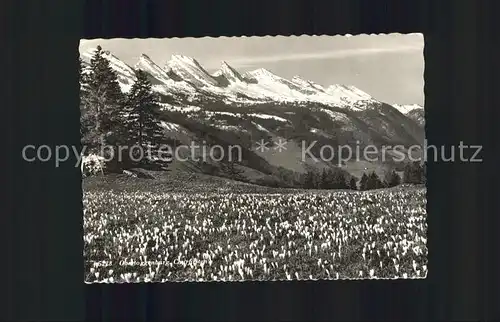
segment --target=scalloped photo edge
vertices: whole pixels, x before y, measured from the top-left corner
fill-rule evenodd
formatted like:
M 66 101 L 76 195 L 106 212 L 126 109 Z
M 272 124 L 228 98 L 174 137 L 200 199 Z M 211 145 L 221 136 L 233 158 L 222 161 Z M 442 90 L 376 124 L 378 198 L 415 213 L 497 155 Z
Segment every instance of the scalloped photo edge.
M 78 154 L 76 167 L 81 169 L 83 193 L 85 283 L 219 282 L 388 279 L 424 279 L 427 275 L 426 149 L 424 107 L 424 35 L 394 33 L 373 35 L 232 37 L 119 39 L 85 39 L 80 42 L 80 71 L 81 151 L 69 148 L 64 152 Z M 61 153 L 55 150 L 51 155 L 57 159 Z M 40 150 L 32 149 L 34 159 Z

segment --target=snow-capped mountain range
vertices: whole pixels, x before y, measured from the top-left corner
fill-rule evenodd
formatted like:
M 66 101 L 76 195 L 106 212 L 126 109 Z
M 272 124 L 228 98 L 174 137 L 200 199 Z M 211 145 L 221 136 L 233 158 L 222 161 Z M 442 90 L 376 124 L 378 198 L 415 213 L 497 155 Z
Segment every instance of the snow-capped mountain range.
M 241 103 L 270 102 L 268 101 L 304 103 L 310 102 L 356 110 L 361 110 L 382 103 L 360 89 L 350 85 L 335 84 L 326 88 L 310 80 L 303 79 L 298 74 L 289 80 L 274 74 L 268 70 L 261 68 L 242 74 L 232 67 L 228 63 L 223 61 L 220 68 L 215 73 L 211 74 L 204 69 L 196 59 L 181 55 L 172 55 L 163 67 L 159 66 L 143 53 L 136 64 L 132 67 L 126 64 L 111 53 L 106 52 L 105 56 L 110 62 L 112 68 L 117 72 L 122 90 L 127 92 L 135 80 L 134 69 L 140 69 L 150 74 L 153 79 L 154 89 L 161 94 L 178 94 L 185 95 L 193 100 L 197 97 L 209 95 L 221 98 L 228 102 Z M 418 105 L 396 105 L 391 105 L 404 114 L 416 108 L 423 108 Z M 91 50 L 82 54 L 83 62 L 89 62 L 95 50 Z
M 159 94 L 164 117 L 162 123 L 168 136 L 189 145 L 189 141 L 204 141 L 207 137 L 207 131 L 212 142 L 235 143 L 248 147 L 244 160 L 250 173 L 265 176 L 281 166 L 293 171 L 303 172 L 308 167 L 332 166 L 327 163 L 301 159 L 300 141 L 320 141 L 336 145 L 365 145 L 386 146 L 423 144 L 424 135 L 424 108 L 418 105 L 400 105 L 381 102 L 357 87 L 347 84 L 335 84 L 325 87 L 297 75 L 288 80 L 262 68 L 243 73 L 230 66 L 229 62 L 221 62 L 220 69 L 210 74 L 196 59 L 181 55 L 173 55 L 161 66 L 145 55 L 141 55 L 134 66 L 128 65 L 110 52 L 105 52 L 104 56 L 118 76 L 118 80 L 123 91 L 128 92 L 136 79 L 134 69 L 140 69 L 148 74 L 154 90 Z M 250 145 L 261 138 L 275 142 L 284 138 L 290 141 L 285 152 L 278 154 L 252 150 Z M 362 169 L 373 167 L 378 171 L 379 163 L 356 161 L 351 168 L 347 162 L 346 171 L 360 177 Z M 81 53 L 85 71 L 95 51 Z

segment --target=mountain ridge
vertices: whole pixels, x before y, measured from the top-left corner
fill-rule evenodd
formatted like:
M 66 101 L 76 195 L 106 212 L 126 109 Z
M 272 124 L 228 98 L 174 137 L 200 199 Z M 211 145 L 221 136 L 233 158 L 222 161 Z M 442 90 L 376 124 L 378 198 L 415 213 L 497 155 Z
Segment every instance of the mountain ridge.
M 208 141 L 210 145 L 218 144 L 223 146 L 238 144 L 244 148 L 244 157 L 240 165 L 246 176 L 259 180 L 271 176 L 274 181 L 280 169 L 302 173 L 311 169 L 337 167 L 356 177 L 360 177 L 362 172 L 372 170 L 381 176 L 389 169 L 400 166 L 392 161 L 366 161 L 363 156 L 360 160 L 340 162 L 344 155 L 336 155 L 330 160 L 318 162 L 308 156 L 304 161 L 301 157 L 301 148 L 317 142 L 311 153 L 318 157 L 322 145 L 328 144 L 337 147 L 343 145 L 365 147 L 372 144 L 378 147 L 402 145 L 406 147 L 413 145 L 423 145 L 424 133 L 423 107 L 415 105 L 411 108 L 379 101 L 353 85 L 335 84 L 325 87 L 296 75 L 290 81 L 262 67 L 242 74 L 223 60 L 219 69 L 212 73 L 207 72 L 196 59 L 182 55 L 172 55 L 162 67 L 145 55 L 141 55 L 133 68 L 108 52 L 103 56 L 110 61 L 111 68 L 116 71 L 122 89 L 125 93 L 136 79 L 132 69 L 141 69 L 149 75 L 153 90 L 159 94 L 162 117 L 166 135 L 184 144 Z M 257 151 L 254 144 L 260 140 L 266 140 L 272 145 L 282 139 L 288 142 L 288 150 L 278 154 L 273 148 L 268 151 Z M 173 163 L 173 168 L 185 171 L 204 172 L 201 165 L 194 161 Z M 90 59 L 92 53 L 81 54 L 86 65 Z M 220 165 L 214 162 L 216 169 Z
M 157 75 L 153 75 L 166 85 L 172 85 L 171 81 L 186 83 L 205 91 L 213 91 L 217 95 L 226 96 L 227 99 L 238 101 L 235 97 L 239 95 L 247 96 L 256 101 L 262 101 L 277 100 L 287 102 L 305 102 L 309 101 L 333 106 L 358 109 L 364 105 L 376 104 L 380 102 L 357 87 L 347 84 L 334 84 L 324 87 L 312 81 L 295 76 L 290 80 L 277 75 L 267 69 L 259 68 L 244 73 L 240 73 L 226 61 L 221 61 L 221 66 L 215 73 L 211 74 L 194 58 L 178 54 L 172 55 L 162 68 L 146 55 L 142 54 L 134 67 L 144 69 L 148 72 L 153 72 L 146 67 L 141 66 L 141 62 L 148 61 L 150 65 L 154 65 Z M 129 89 L 128 85 L 134 80 L 133 68 L 111 54 L 104 55 L 111 63 L 112 67 L 119 75 L 119 82 L 124 83 L 123 90 Z M 95 49 L 91 49 L 82 55 L 88 62 Z M 410 112 L 404 109 L 407 105 L 389 104 L 405 113 Z M 190 88 L 190 92 L 195 93 L 196 89 Z M 225 81 L 219 79 L 224 75 Z

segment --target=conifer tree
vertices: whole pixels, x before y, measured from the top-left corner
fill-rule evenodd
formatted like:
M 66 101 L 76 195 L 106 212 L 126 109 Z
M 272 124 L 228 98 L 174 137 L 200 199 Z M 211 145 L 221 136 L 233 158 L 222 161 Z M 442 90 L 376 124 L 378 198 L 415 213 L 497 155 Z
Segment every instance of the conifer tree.
M 407 184 L 412 183 L 413 179 L 413 168 L 411 164 L 409 163 L 405 165 L 403 175 L 403 182 Z
M 352 190 L 358 190 L 357 183 L 357 179 L 356 181 L 355 177 L 351 177 L 349 185 L 349 188 Z
M 82 78 L 83 74 L 83 62 L 81 58 L 82 57 L 79 57 L 78 74 L 80 82 L 81 82 L 83 77 Z
M 304 188 L 309 189 L 313 188 L 313 182 L 312 173 L 309 171 L 304 174 L 303 175 L 303 184 Z
M 383 187 L 383 183 L 382 182 L 378 176 L 373 170 L 367 177 L 366 188 L 368 190 L 374 189 L 378 189 Z
M 368 190 L 368 177 L 365 172 L 364 174 L 363 172 L 363 174 L 360 180 L 360 190 L 365 191 L 363 190 Z
M 405 168 L 404 169 L 404 182 L 410 184 L 415 184 L 424 183 L 425 172 L 423 167 L 418 160 L 414 162 L 406 164 Z
M 327 169 L 323 169 L 321 174 L 320 187 L 322 189 L 331 189 L 332 184 L 331 179 L 331 174 Z
M 397 172 L 393 170 L 392 173 L 392 179 L 389 183 L 391 187 L 397 186 L 401 184 L 401 178 Z
M 376 189 L 385 188 L 388 186 L 386 185 L 384 180 L 379 176 L 376 173 L 377 178 L 376 183 Z
M 120 105 L 123 101 L 124 97 L 119 85 L 116 73 L 112 69 L 107 59 L 103 55 L 102 49 L 99 45 L 90 63 L 91 72 L 89 80 L 89 86 L 92 93 L 93 102 L 96 106 L 98 115 L 98 122 L 97 126 L 105 132 L 113 129 L 114 123 L 117 121 Z
M 79 58 L 79 66 L 78 70 L 80 86 L 80 131 L 82 144 L 86 146 L 87 152 L 95 154 L 99 140 L 99 134 L 96 128 L 97 117 L 95 109 L 91 102 L 90 95 L 91 95 L 89 87 L 89 77 L 88 72 L 84 71 L 82 58 Z
M 389 171 L 385 173 L 384 179 L 383 181 L 385 186 L 387 187 L 391 187 L 392 173 L 392 171 Z
M 341 188 L 344 189 L 350 189 L 350 181 L 349 181 L 347 176 L 343 173 L 341 174 L 342 178 L 341 183 Z
M 348 187 L 345 176 L 343 175 L 345 174 L 340 171 L 335 171 L 333 174 L 333 182 L 334 188 L 339 189 L 347 189 Z
M 415 180 L 417 184 L 419 184 L 423 183 L 424 178 L 424 174 L 423 163 L 422 165 L 420 161 L 415 161 L 413 162 L 414 170 Z
M 385 180 L 385 186 L 390 187 L 394 187 L 400 184 L 401 183 L 401 179 L 399 175 L 398 175 L 396 171 L 392 170 L 392 171 L 386 173 Z
M 309 170 L 311 171 L 307 171 L 304 175 L 304 187 L 307 189 L 312 189 L 317 188 L 319 184 L 318 184 L 320 180 L 318 180 L 316 172 Z
M 127 96 L 123 111 L 124 117 L 124 127 L 125 131 L 122 135 L 127 138 L 126 142 L 129 147 L 136 145 L 140 147 L 144 154 L 143 160 L 140 164 L 148 164 L 155 161 L 156 157 L 166 157 L 158 154 L 160 146 L 164 141 L 164 134 L 161 125 L 157 95 L 153 92 L 151 84 L 145 72 L 138 70 L 136 74 L 137 79 Z M 146 153 L 151 153 L 151 155 L 146 155 Z M 161 164 L 165 165 L 165 161 Z
M 88 130 L 91 126 L 91 120 L 89 120 L 89 114 L 85 108 L 85 103 L 87 100 L 87 84 L 86 79 L 83 72 L 83 62 L 80 56 L 79 58 L 78 73 L 79 78 L 80 90 L 80 114 L 81 112 L 80 121 L 80 131 L 82 142 L 86 140 L 84 138 L 87 134 Z
M 233 180 L 237 180 L 240 181 L 244 179 L 243 175 L 245 171 L 243 169 L 239 168 L 238 167 L 236 162 L 231 160 L 230 162 L 229 160 L 226 162 L 221 163 L 221 168 L 224 173 L 230 178 Z
M 295 180 L 294 175 L 295 177 L 295 173 L 281 166 L 277 168 L 277 175 L 281 181 L 287 184 L 293 185 Z
M 85 95 L 82 95 L 83 106 L 87 120 L 94 119 L 91 121 L 93 129 L 89 129 L 89 138 L 87 143 L 94 147 L 98 146 L 102 137 L 104 144 L 117 144 L 112 140 L 113 135 L 116 137 L 120 131 L 120 124 L 119 113 L 124 101 L 124 96 L 120 88 L 116 74 L 112 69 L 108 61 L 103 55 L 102 47 L 98 46 L 90 62 L 90 72 L 81 79 L 85 85 Z

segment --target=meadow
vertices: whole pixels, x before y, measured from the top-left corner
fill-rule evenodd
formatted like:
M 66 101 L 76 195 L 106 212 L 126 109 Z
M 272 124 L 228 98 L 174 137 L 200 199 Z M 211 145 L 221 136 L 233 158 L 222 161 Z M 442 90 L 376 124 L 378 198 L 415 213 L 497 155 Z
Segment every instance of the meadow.
M 426 220 L 426 204 L 425 187 L 404 187 L 363 192 L 320 190 L 313 191 L 276 189 L 263 192 L 246 192 L 242 189 L 227 190 L 223 192 L 178 190 L 157 192 L 139 189 L 133 190 L 106 189 L 102 187 L 85 188 L 83 193 L 84 215 L 84 238 L 85 282 L 114 282 L 217 281 L 377 278 L 423 278 L 427 275 Z

